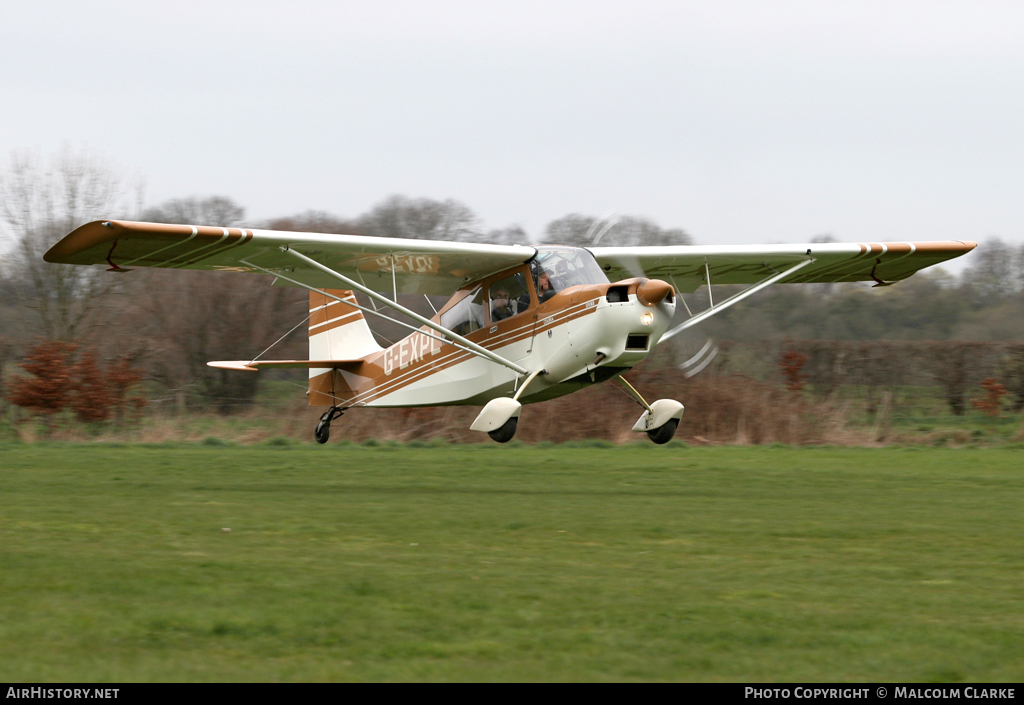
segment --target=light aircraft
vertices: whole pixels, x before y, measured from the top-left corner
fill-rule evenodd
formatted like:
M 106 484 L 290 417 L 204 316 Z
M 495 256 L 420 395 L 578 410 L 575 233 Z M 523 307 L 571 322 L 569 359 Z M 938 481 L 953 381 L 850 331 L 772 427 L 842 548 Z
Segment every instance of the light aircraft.
M 43 257 L 47 262 L 108 266 L 108 271 L 123 273 L 141 266 L 271 274 L 275 284 L 309 289 L 309 360 L 214 361 L 209 366 L 248 371 L 278 367 L 309 368 L 308 405 L 328 407 L 313 432 L 318 443 L 327 442 L 331 422 L 351 407 L 484 406 L 470 428 L 503 443 L 514 437 L 523 403 L 545 401 L 607 380 L 619 384 L 645 409 L 633 428 L 660 444 L 670 441 L 684 412 L 681 402 L 663 398 L 650 403 L 621 376 L 645 358 L 654 346 L 774 283 L 875 281 L 877 287 L 895 283 L 926 267 L 965 254 L 977 245 L 966 241 L 734 246 L 576 247 L 504 245 L 273 231 L 256 229 L 164 224 L 109 220 L 84 224 L 56 243 Z M 392 320 L 412 331 L 409 336 L 385 349 L 375 341 L 364 314 L 390 317 L 358 303 L 357 292 L 404 315 L 419 325 Z M 399 294 L 451 295 L 430 320 L 397 303 Z M 682 297 L 703 285 L 708 286 L 710 308 L 693 314 Z M 749 285 L 716 305 L 711 296 L 711 284 Z M 680 303 L 690 316 L 673 327 L 671 322 Z

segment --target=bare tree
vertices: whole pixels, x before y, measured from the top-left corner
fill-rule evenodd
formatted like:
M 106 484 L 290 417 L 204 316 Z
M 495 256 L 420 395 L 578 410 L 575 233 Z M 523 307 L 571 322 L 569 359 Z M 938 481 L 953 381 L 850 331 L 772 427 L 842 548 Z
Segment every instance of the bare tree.
M 376 205 L 367 213 L 355 219 L 343 219 L 321 211 L 309 211 L 298 215 L 274 219 L 267 223 L 268 228 L 276 230 L 422 239 L 441 239 L 498 244 L 528 244 L 531 240 L 522 227 L 515 225 L 483 232 L 479 218 L 467 206 L 452 200 L 438 201 L 395 195 Z
M 1015 291 L 1024 292 L 1024 245 L 1020 245 L 1016 250 L 1013 257 L 1014 271 L 1015 275 L 1014 280 Z
M 454 200 L 437 201 L 429 199 L 414 199 L 396 194 L 388 198 L 359 219 L 358 224 L 362 234 L 383 237 L 467 241 L 480 241 L 482 237 L 479 219 L 468 207 Z
M 623 216 L 610 219 L 603 219 L 577 214 L 570 214 L 548 224 L 543 238 L 545 243 L 585 247 L 596 244 L 619 246 L 656 246 L 693 244 L 692 238 L 681 228 L 663 229 L 650 219 L 636 216 Z
M 570 214 L 547 224 L 543 238 L 544 242 L 550 244 L 575 245 L 583 246 L 593 244 L 589 241 L 594 237 L 591 233 L 592 227 L 596 222 L 598 218 L 577 214 Z
M 251 359 L 306 316 L 308 300 L 305 290 L 271 286 L 272 278 L 265 275 L 181 270 L 137 269 L 123 278 L 130 283 L 132 293 L 122 317 L 137 347 L 147 349 L 146 365 L 152 379 L 226 415 L 251 404 L 260 382 L 269 376 L 227 371 L 208 367 L 205 362 L 215 359 Z M 237 226 L 243 223 L 244 209 L 226 197 L 176 199 L 146 210 L 142 217 L 153 222 Z M 286 357 L 302 357 L 305 347 L 304 326 L 283 343 Z
M 221 196 L 203 198 L 192 197 L 167 201 L 159 206 L 151 207 L 145 210 L 141 216 L 142 220 L 152 222 L 197 225 L 228 226 L 239 224 L 244 216 L 244 208 L 236 204 L 229 198 Z
M 493 244 L 506 245 L 530 245 L 530 238 L 522 227 L 517 225 L 511 225 L 505 228 L 489 230 L 484 236 L 481 241 Z
M 76 227 L 92 219 L 115 216 L 125 207 L 126 183 L 114 170 L 93 156 L 65 148 L 46 163 L 31 153 L 15 153 L 6 172 L 0 175 L 0 224 L 4 237 L 12 248 L 7 259 L 8 276 L 15 281 L 14 291 L 18 293 L 21 302 L 37 312 L 42 333 L 46 338 L 69 341 L 79 337 L 84 327 L 100 314 L 102 301 L 114 289 L 114 279 L 99 268 L 49 264 L 43 260 L 43 255 L 56 241 Z
M 963 283 L 983 298 L 995 298 L 1008 296 L 1020 290 L 1021 276 L 1017 266 L 1020 253 L 1014 251 L 1013 247 L 1005 243 L 999 238 L 993 238 L 985 242 L 981 243 L 971 258 L 972 264 L 964 270 L 962 277 Z
M 312 210 L 301 214 L 274 219 L 268 222 L 266 227 L 273 230 L 299 232 L 306 232 L 334 234 L 360 235 L 364 234 L 358 222 L 339 218 L 325 212 Z

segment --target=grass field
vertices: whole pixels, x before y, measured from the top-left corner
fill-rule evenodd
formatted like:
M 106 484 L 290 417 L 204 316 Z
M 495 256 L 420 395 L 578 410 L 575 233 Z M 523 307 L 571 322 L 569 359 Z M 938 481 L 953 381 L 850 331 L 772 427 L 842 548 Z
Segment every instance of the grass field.
M 202 445 L 0 444 L 0 681 L 299 680 L 777 680 L 1024 681 L 1024 451 L 1018 449 L 711 447 L 426 445 L 233 446 Z

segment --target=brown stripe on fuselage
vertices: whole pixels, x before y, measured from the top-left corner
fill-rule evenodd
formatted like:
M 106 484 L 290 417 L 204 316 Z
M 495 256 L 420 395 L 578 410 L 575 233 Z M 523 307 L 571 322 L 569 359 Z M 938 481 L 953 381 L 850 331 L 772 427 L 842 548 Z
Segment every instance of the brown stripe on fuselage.
M 427 352 L 418 362 L 407 364 L 403 371 L 391 376 L 383 374 L 383 352 L 376 355 L 368 361 L 371 369 L 364 368 L 358 373 L 366 377 L 371 377 L 371 381 L 358 389 L 350 389 L 341 376 L 336 381 L 335 388 L 337 396 L 344 399 L 347 405 L 365 404 L 410 385 L 435 372 L 442 371 L 472 358 L 474 354 L 450 345 L 440 345 L 437 353 Z M 475 341 L 490 349 L 505 346 L 532 335 L 531 329 L 535 322 L 531 316 L 526 324 L 515 329 L 517 335 L 513 338 L 500 341 L 489 340 Z M 559 316 L 559 322 L 567 322 L 567 318 Z M 344 397 L 347 392 L 353 396 Z
M 353 372 L 363 378 L 369 378 L 367 384 L 355 389 L 350 388 L 340 373 L 334 373 L 334 392 L 336 398 L 342 400 L 339 405 L 365 404 L 406 387 L 433 373 L 448 369 L 476 355 L 449 344 L 440 345 L 438 353 L 432 353 L 429 347 L 425 354 L 415 362 L 407 364 L 398 374 L 384 375 L 384 355 L 398 347 L 403 341 L 399 342 L 367 359 L 363 366 Z M 469 335 L 469 339 L 489 350 L 493 350 L 510 345 L 560 325 L 576 320 L 597 310 L 597 306 L 587 307 L 588 302 L 599 298 L 602 294 L 598 292 L 579 292 L 580 296 L 585 295 L 579 302 L 560 309 L 555 306 L 565 304 L 554 299 L 535 309 L 536 313 L 510 330 L 489 337 Z M 310 391 L 310 405 L 323 405 L 313 403 L 315 394 Z M 562 296 L 572 296 L 572 291 Z M 546 322 L 546 318 L 552 318 L 552 322 Z

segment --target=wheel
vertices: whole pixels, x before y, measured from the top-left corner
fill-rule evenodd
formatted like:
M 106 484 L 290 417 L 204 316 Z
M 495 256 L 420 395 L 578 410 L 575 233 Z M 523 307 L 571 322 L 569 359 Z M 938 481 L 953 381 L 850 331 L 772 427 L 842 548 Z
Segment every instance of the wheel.
M 499 428 L 489 432 L 488 435 L 495 441 L 501 443 L 505 443 L 509 441 L 514 437 L 517 427 L 518 417 L 511 417 Z
M 647 431 L 649 438 L 656 444 L 664 444 L 669 442 L 673 437 L 679 423 L 679 419 L 671 419 L 659 428 Z
M 329 435 L 330 425 L 324 422 L 319 422 L 316 427 L 314 433 L 314 438 L 318 443 L 323 444 L 329 440 Z

